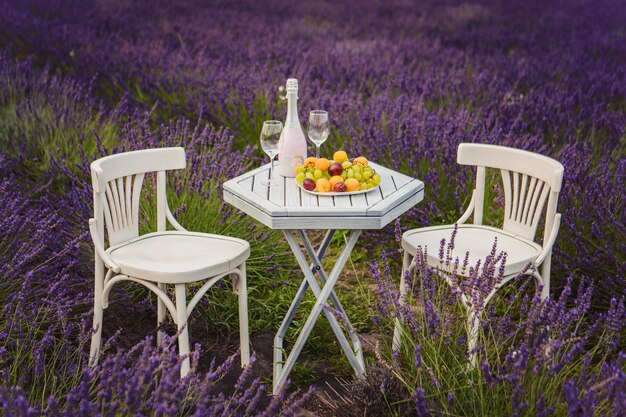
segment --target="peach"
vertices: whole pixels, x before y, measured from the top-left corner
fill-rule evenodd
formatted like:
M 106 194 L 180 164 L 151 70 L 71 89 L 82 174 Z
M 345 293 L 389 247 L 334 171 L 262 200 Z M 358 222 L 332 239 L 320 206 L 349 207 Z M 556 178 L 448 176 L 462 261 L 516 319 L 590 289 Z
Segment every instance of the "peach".
M 328 170 L 330 166 L 330 162 L 328 159 L 324 158 L 319 158 L 318 160 L 317 158 L 315 165 L 316 169 L 318 169 L 322 171 L 324 171 Z
M 348 192 L 359 191 L 360 189 L 360 185 L 359 181 L 353 178 L 347 178 L 345 181 L 346 188 Z
M 331 187 L 330 182 L 324 178 L 319 178 L 316 182 L 316 188 L 318 192 L 326 192 L 330 191 Z
M 368 161 L 365 157 L 361 156 L 358 157 L 353 160 L 354 165 L 355 164 L 359 164 L 360 165 L 366 166 L 368 165 Z
M 336 184 L 339 182 L 343 182 L 343 178 L 341 176 L 337 175 L 330 178 L 329 182 L 332 190 L 333 189 L 334 189 L 335 184 Z
M 348 156 L 346 152 L 342 150 L 338 151 L 336 151 L 333 155 L 333 159 L 335 162 L 342 163 L 348 160 Z

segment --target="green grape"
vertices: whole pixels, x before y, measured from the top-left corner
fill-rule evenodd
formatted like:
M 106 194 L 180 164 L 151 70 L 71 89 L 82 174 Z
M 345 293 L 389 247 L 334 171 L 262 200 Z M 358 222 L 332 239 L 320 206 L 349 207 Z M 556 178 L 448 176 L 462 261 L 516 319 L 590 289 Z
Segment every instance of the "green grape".
M 306 171 L 312 174 L 314 173 L 315 169 L 315 167 L 307 167 Z
M 357 164 L 352 166 L 352 170 L 355 172 L 360 172 L 361 170 L 361 166 Z
M 352 163 L 349 161 L 345 161 L 342 163 L 342 167 L 345 169 L 346 169 L 352 166 Z
M 305 173 L 305 178 L 308 178 L 312 180 L 315 180 L 315 178 L 313 174 L 314 173 L 308 172 Z
M 315 179 L 318 179 L 322 177 L 322 175 L 323 175 L 321 170 L 317 169 L 315 169 L 314 174 L 313 174 Z
M 340 175 L 344 180 L 347 178 L 348 173 L 345 169 Z
M 354 171 L 352 169 L 348 169 L 347 172 L 348 172 L 347 176 L 348 174 L 348 178 L 353 178 L 354 176 Z
M 300 184 L 302 184 L 306 176 L 304 172 L 298 172 L 298 174 L 296 176 L 296 181 Z
M 306 166 L 304 165 L 298 165 L 296 168 L 296 173 L 304 173 L 306 170 Z
M 361 191 L 369 189 L 368 188 L 367 183 L 364 181 L 360 183 L 360 189 Z
M 371 178 L 372 174 L 371 170 L 369 170 L 365 169 L 362 174 L 362 175 L 364 179 L 368 179 Z
M 362 174 L 359 172 L 354 172 L 354 178 L 360 181 L 362 178 Z
M 375 185 L 379 185 L 381 181 L 381 179 L 380 174 L 376 173 L 377 174 L 374 174 L 372 178 L 373 180 Z

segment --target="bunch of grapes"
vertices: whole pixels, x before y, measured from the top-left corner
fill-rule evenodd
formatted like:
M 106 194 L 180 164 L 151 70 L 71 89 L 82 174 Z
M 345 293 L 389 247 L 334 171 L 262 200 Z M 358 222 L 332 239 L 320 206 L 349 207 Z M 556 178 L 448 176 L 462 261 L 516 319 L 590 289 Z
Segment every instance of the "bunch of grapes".
M 337 192 L 345 192 L 364 191 L 374 188 L 380 184 L 381 178 L 369 164 L 368 160 L 362 156 L 350 160 L 345 151 L 336 151 L 333 156 L 333 160 L 322 158 L 309 157 L 300 165 L 296 166 L 296 181 L 303 186 L 304 189 L 309 191 L 326 192 L 332 191 Z

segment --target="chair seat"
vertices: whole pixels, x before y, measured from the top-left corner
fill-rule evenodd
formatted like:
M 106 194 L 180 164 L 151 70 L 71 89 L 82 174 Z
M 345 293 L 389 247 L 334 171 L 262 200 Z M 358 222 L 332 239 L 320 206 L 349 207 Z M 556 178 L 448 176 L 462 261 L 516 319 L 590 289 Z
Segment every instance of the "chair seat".
M 536 243 L 498 228 L 488 226 L 467 224 L 458 226 L 458 230 L 455 240 L 455 246 L 451 254 L 452 259 L 459 258 L 461 263 L 469 251 L 469 261 L 468 266 L 475 266 L 480 259 L 483 264 L 485 258 L 490 254 L 495 240 L 497 237 L 497 253 L 503 251 L 507 253 L 507 258 L 504 272 L 505 276 L 517 274 L 523 270 L 529 262 L 534 261 L 542 251 L 541 246 Z M 410 230 L 404 233 L 402 239 L 402 248 L 415 257 L 418 245 L 428 250 L 427 263 L 434 267 L 440 265 L 439 256 L 440 241 L 445 238 L 447 247 L 455 225 L 444 225 Z
M 242 264 L 249 256 L 251 250 L 247 241 L 230 237 L 203 233 L 171 231 L 146 234 L 117 245 L 111 247 L 106 251 L 114 262 L 120 267 L 122 274 L 155 282 L 170 283 L 184 283 L 197 281 L 226 272 Z

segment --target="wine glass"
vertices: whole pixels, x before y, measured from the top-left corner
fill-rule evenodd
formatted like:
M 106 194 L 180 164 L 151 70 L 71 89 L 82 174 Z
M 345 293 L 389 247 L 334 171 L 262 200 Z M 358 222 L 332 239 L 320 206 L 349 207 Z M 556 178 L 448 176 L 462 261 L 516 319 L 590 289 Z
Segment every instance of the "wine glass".
M 330 131 L 330 125 L 327 111 L 323 110 L 312 110 L 309 116 L 308 135 L 311 140 L 316 146 L 316 157 L 320 158 L 320 145 L 328 138 Z
M 274 160 L 279 151 L 279 141 L 283 126 L 282 122 L 275 120 L 267 120 L 269 121 L 264 121 L 260 137 L 261 146 L 264 152 L 271 158 L 270 177 L 269 181 L 263 180 L 261 184 L 268 186 L 277 184 L 274 180 Z

